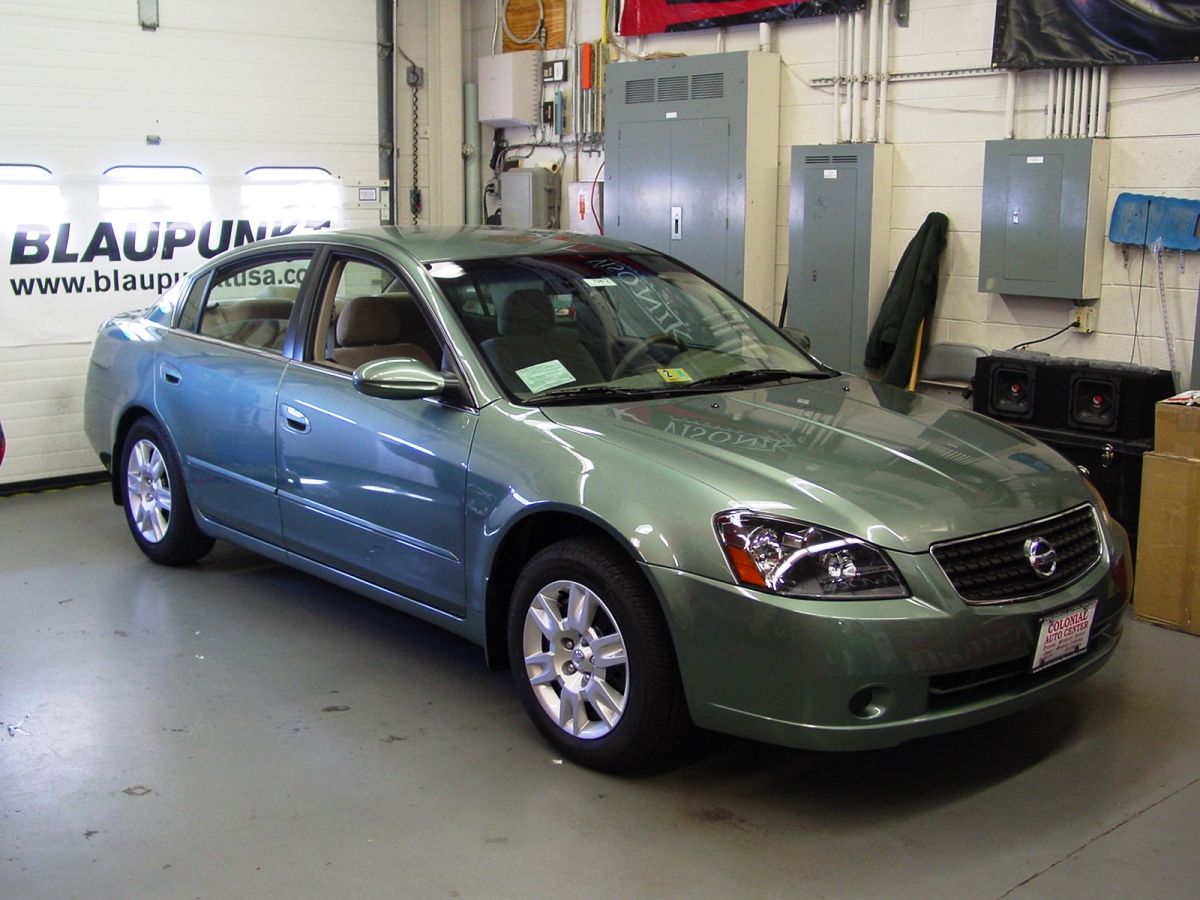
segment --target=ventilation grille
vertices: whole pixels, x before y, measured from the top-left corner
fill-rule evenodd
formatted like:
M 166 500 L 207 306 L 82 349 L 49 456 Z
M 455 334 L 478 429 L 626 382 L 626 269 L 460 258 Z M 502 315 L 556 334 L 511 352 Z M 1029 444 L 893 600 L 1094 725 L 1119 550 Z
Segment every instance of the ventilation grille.
M 1033 599 L 1060 589 L 1075 581 L 1096 564 L 1100 557 L 1101 541 L 1092 507 L 1085 505 L 1068 512 L 998 532 L 934 545 L 930 552 L 961 597 L 968 603 L 979 604 L 1002 603 Z M 1038 574 L 1030 563 L 1027 543 L 1038 539 L 1054 548 L 1057 560 L 1052 574 L 1045 576 Z
M 805 157 L 805 164 L 817 166 L 836 164 L 848 164 L 853 165 L 858 163 L 859 159 L 856 154 L 848 154 L 830 155 L 826 154 L 824 155 L 810 155 Z
M 675 103 L 691 100 L 707 100 L 722 99 L 724 95 L 724 72 L 714 72 L 689 76 L 683 75 L 643 79 L 631 79 L 625 83 L 625 104 L 637 104 L 658 102 Z
M 655 98 L 655 79 L 639 79 L 626 82 L 625 89 L 625 103 L 632 104 L 654 102 Z
M 724 97 L 724 73 L 718 72 L 714 73 L 694 75 L 691 80 L 691 93 L 692 99 L 719 99 Z

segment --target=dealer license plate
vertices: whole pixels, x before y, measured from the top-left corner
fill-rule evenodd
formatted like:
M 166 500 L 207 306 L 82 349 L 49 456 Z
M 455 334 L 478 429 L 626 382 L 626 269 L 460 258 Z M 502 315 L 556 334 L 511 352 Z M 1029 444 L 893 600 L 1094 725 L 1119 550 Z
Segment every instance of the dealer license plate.
M 1098 603 L 1096 598 L 1047 616 L 1042 620 L 1031 671 L 1037 672 L 1047 667 L 1081 654 L 1087 650 L 1092 624 Z

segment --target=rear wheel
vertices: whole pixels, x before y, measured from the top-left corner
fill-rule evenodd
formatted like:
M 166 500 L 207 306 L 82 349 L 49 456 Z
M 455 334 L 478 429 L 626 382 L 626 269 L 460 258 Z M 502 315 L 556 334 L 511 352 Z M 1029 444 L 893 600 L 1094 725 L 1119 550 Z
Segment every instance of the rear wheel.
M 126 435 L 121 455 L 121 472 L 124 478 L 123 505 L 130 530 L 137 545 L 149 559 L 167 565 L 182 565 L 200 559 L 212 549 L 214 540 L 200 532 L 190 506 L 178 457 L 165 431 L 157 421 L 147 417 L 136 422 Z
M 556 543 L 537 554 L 524 569 L 515 588 L 509 618 L 509 654 L 516 682 L 523 704 L 540 730 L 567 758 L 592 768 L 614 772 L 642 767 L 675 751 L 690 724 L 669 633 L 658 602 L 642 575 L 630 558 L 605 540 L 573 539 Z

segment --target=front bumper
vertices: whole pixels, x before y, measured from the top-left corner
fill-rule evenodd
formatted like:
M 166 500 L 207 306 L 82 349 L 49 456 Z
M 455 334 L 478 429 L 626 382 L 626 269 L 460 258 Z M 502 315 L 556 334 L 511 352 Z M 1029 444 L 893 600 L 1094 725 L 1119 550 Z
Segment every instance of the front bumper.
M 647 571 L 664 601 L 693 721 L 703 728 L 782 745 L 819 750 L 861 750 L 893 746 L 912 739 L 974 725 L 1038 703 L 1096 672 L 1110 657 L 1121 636 L 1126 598 L 1113 575 L 1114 566 L 1107 558 L 1069 589 L 1036 601 L 997 606 L 969 606 L 957 600 L 935 604 L 917 599 L 878 601 L 807 601 L 770 595 L 678 571 L 649 567 Z M 1043 616 L 1090 598 L 1099 600 L 1087 652 L 1033 673 L 1030 668 Z

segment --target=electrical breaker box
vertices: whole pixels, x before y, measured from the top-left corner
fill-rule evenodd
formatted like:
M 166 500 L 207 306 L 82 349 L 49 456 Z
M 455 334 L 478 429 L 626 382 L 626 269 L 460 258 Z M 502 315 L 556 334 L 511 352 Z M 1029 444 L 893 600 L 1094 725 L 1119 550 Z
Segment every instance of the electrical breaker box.
M 605 233 L 649 246 L 689 264 L 769 316 L 774 308 L 780 75 L 780 57 L 772 52 L 745 51 L 614 64 L 605 69 Z
M 839 371 L 865 374 L 864 352 L 871 327 L 887 289 L 892 175 L 892 148 L 889 144 L 852 144 L 792 146 L 789 218 L 788 299 L 786 324 L 807 332 L 814 355 Z
M 1100 297 L 1108 176 L 1109 144 L 1103 139 L 1011 140 L 987 142 L 985 154 L 978 291 L 1080 300 Z

